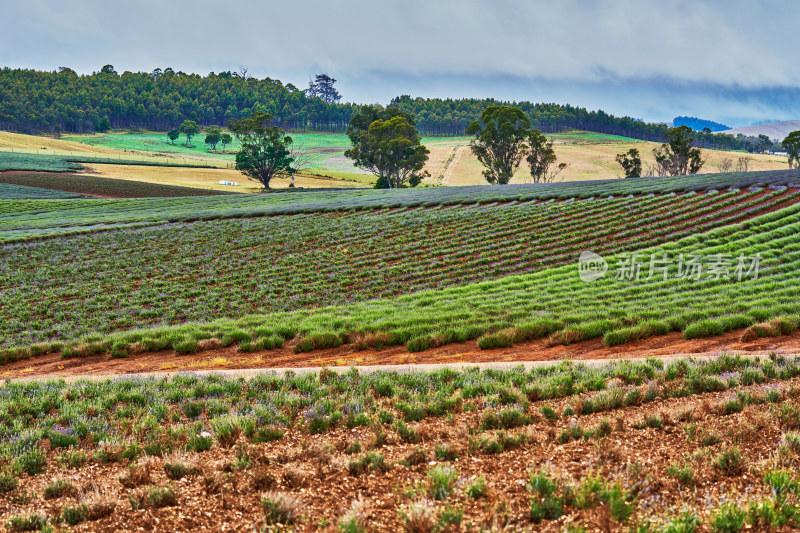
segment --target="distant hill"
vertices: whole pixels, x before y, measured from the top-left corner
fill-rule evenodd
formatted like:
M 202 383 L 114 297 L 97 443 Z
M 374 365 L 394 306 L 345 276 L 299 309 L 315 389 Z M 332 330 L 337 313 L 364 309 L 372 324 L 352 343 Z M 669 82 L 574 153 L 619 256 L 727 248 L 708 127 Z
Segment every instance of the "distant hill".
M 747 136 L 756 136 L 763 134 L 776 141 L 781 141 L 791 132 L 800 130 L 800 120 L 793 120 L 791 121 L 784 121 L 746 127 L 730 129 L 723 132 L 734 135 L 741 133 Z
M 728 130 L 729 126 L 719 123 L 694 117 L 678 116 L 672 121 L 675 127 L 685 125 L 694 130 L 701 131 L 708 127 L 713 132 Z

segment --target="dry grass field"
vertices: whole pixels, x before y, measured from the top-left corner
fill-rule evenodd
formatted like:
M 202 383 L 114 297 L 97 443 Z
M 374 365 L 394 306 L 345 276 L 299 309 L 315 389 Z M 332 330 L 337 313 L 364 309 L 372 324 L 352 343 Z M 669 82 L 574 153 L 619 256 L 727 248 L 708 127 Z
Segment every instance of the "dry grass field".
M 609 141 L 601 139 L 585 138 L 580 134 L 570 134 L 552 135 L 555 150 L 559 162 L 565 162 L 569 165 L 561 175 L 564 181 L 622 178 L 624 175 L 621 168 L 615 161 L 615 156 L 634 147 L 640 151 L 644 167 L 654 162 L 652 152 L 660 143 L 627 140 Z M 740 157 L 750 158 L 749 170 L 776 170 L 788 168 L 786 156 L 732 152 L 712 150 L 702 150 L 707 161 L 702 172 L 720 172 L 720 163 L 727 158 L 733 160 L 735 169 L 736 160 Z M 477 185 L 487 183 L 481 173 L 484 168 L 470 152 L 466 138 L 457 150 L 461 151 L 447 173 L 447 178 L 443 181 L 447 185 Z M 448 146 L 451 151 L 456 144 L 450 140 L 447 145 L 431 147 L 431 159 L 428 166 L 432 175 L 441 172 L 442 162 L 446 157 Z M 513 183 L 525 183 L 528 179 L 528 174 L 523 165 L 514 177 Z

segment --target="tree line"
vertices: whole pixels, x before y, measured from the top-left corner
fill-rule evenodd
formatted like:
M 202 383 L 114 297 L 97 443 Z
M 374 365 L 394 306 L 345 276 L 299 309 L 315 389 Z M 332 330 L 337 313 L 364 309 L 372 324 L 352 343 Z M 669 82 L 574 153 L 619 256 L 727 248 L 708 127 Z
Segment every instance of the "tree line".
M 248 75 L 247 71 L 211 73 L 205 76 L 158 68 L 150 72 L 119 72 L 111 65 L 106 65 L 97 72 L 81 76 L 69 68 L 63 67 L 54 72 L 4 68 L 0 70 L 0 129 L 33 133 L 84 133 L 114 129 L 142 128 L 165 132 L 177 128 L 188 119 L 202 126 L 225 126 L 228 121 L 248 118 L 254 112 L 269 114 L 274 122 L 291 131 L 345 132 L 359 105 L 339 102 L 341 96 L 334 86 L 336 80 L 324 74 L 319 75 L 304 89 L 269 78 L 259 79 Z M 420 134 L 426 136 L 464 136 L 469 125 L 479 119 L 486 107 L 506 105 L 520 109 L 532 126 L 545 134 L 573 130 L 585 130 L 661 142 L 669 128 L 666 124 L 647 123 L 631 117 L 616 117 L 601 110 L 591 111 L 580 107 L 550 103 L 506 102 L 493 99 L 461 99 L 415 98 L 405 95 L 393 99 L 388 107 L 396 108 L 412 117 Z M 759 152 L 776 148 L 769 139 L 698 131 L 695 144 L 703 148 Z
M 226 72 L 204 76 L 159 68 L 149 73 L 117 72 L 112 65 L 106 65 L 100 71 L 87 75 L 79 75 L 70 68 L 63 67 L 55 72 L 2 68 L 0 76 L 0 129 L 32 133 L 77 133 L 102 132 L 114 128 L 143 128 L 166 132 L 189 120 L 204 126 L 225 126 L 229 120 L 238 120 L 249 117 L 253 112 L 266 113 L 289 129 L 344 132 L 357 105 L 324 101 L 330 95 L 310 96 L 306 91 L 270 78 L 259 79 L 247 75 L 246 71 L 238 73 Z

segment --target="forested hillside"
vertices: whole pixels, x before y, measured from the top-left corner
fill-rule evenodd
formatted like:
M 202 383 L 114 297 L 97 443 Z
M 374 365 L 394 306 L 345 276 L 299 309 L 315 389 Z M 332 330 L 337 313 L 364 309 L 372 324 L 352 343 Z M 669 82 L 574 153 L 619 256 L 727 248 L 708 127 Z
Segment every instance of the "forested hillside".
M 176 127 L 185 119 L 193 120 L 202 125 L 225 125 L 229 119 L 240 119 L 256 109 L 270 113 L 285 127 L 292 130 L 344 131 L 357 104 L 327 103 L 319 97 L 309 97 L 306 91 L 270 78 L 259 79 L 229 72 L 211 73 L 207 76 L 157 69 L 149 73 L 116 72 L 113 66 L 108 65 L 92 75 L 79 75 L 68 67 L 55 72 L 3 68 L 0 73 L 0 129 L 33 133 L 85 133 L 116 128 L 142 128 L 163 131 Z M 549 133 L 579 129 L 662 142 L 667 125 L 648 123 L 629 117 L 616 117 L 601 110 L 593 111 L 570 105 L 547 103 L 515 102 L 537 128 Z M 422 135 L 435 136 L 464 135 L 467 124 L 478 118 L 486 106 L 505 103 L 494 99 L 429 99 L 404 95 L 393 99 L 391 104 L 413 114 Z M 708 148 L 756 151 L 759 145 L 757 138 L 697 132 L 697 146 Z
M 203 125 L 223 125 L 230 119 L 237 119 L 247 116 L 256 108 L 271 114 L 287 127 L 336 131 L 344 131 L 354 108 L 355 104 L 328 104 L 318 97 L 307 97 L 305 91 L 269 78 L 242 77 L 228 72 L 203 76 L 158 69 L 150 73 L 118 73 L 109 65 L 96 74 L 79 76 L 72 69 L 61 69 L 58 73 L 4 68 L 0 72 L 0 129 L 28 132 L 70 132 L 81 133 L 131 127 L 167 130 L 188 119 Z

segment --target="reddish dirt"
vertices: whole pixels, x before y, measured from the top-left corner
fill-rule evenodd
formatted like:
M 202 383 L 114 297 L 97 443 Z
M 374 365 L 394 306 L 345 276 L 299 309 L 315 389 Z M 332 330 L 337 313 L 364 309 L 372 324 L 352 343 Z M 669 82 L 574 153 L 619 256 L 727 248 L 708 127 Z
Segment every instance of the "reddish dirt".
M 600 503 L 583 510 L 567 506 L 565 518 L 532 523 L 530 517 L 531 492 L 526 486 L 530 473 L 542 469 L 575 484 L 587 476 L 601 476 L 603 480 L 615 480 L 638 495 L 633 522 L 649 516 L 674 516 L 676 509 L 699 509 L 702 518 L 722 500 L 758 498 L 763 492 L 761 478 L 774 462 L 776 445 L 784 432 L 770 405 L 749 405 L 739 413 L 727 415 L 724 410 L 731 391 L 679 398 L 658 399 L 654 402 L 590 415 L 566 416 L 549 422 L 537 410 L 545 403 L 560 413 L 567 406 L 578 406 L 579 398 L 530 404 L 531 424 L 507 433 L 526 436 L 525 442 L 491 455 L 476 445 L 483 438 L 500 438 L 498 434 L 481 430 L 483 399 L 464 403 L 479 409 L 459 410 L 450 419 L 430 417 L 411 425 L 420 437 L 419 443 L 404 442 L 393 428 L 384 425 L 385 442 L 378 442 L 372 428 L 340 428 L 315 436 L 300 429 L 289 429 L 281 441 L 252 445 L 241 435 L 235 448 L 225 448 L 218 444 L 206 452 L 182 454 L 179 460 L 196 466 L 196 473 L 174 482 L 167 478 L 163 466 L 171 458 L 145 457 L 134 463 L 124 459 L 113 463 L 90 462 L 78 469 L 61 469 L 55 459 L 63 450 L 48 450 L 46 470 L 37 476 L 20 475 L 18 491 L 0 496 L 0 520 L 39 512 L 58 517 L 64 507 L 78 505 L 78 494 L 48 500 L 43 498 L 44 488 L 58 478 L 69 479 L 80 493 L 100 493 L 102 500 L 113 505 L 110 515 L 75 526 L 72 531 L 251 531 L 262 524 L 261 494 L 270 491 L 295 495 L 296 527 L 274 526 L 263 531 L 337 531 L 336 522 L 354 508 L 370 531 L 403 531 L 402 512 L 415 502 L 427 501 L 434 519 L 448 506 L 464 510 L 463 523 L 443 531 L 519 531 L 562 532 L 565 519 L 594 531 L 627 531 L 627 527 L 611 519 L 608 508 Z M 141 490 L 129 481 L 164 487 L 169 483 L 178 490 L 177 504 L 160 509 L 133 509 L 129 497 Z M 428 473 L 434 465 L 445 465 L 457 471 L 458 479 L 451 494 L 443 501 L 431 500 Z M 354 444 L 383 455 L 389 471 L 350 472 L 348 462 L 364 454 L 345 454 L 345 450 Z M 596 429 L 604 419 L 610 421 L 608 436 L 557 442 L 556 436 L 571 428 Z M 736 472 L 721 471 L 713 466 L 715 458 L 735 445 L 741 450 L 743 468 Z M 695 477 L 692 486 L 680 486 L 675 478 L 666 474 L 668 464 L 691 464 Z M 786 402 L 796 408 L 799 379 L 773 384 L 781 388 Z M 486 497 L 469 498 L 465 491 L 480 476 L 486 479 Z M 433 451 L 442 444 L 459 456 L 453 461 L 438 460 Z M 253 465 L 243 469 L 232 468 L 240 451 L 248 453 Z M 641 427 L 643 419 L 658 416 L 662 427 Z M 795 452 L 783 458 L 796 468 L 800 459 Z M 718 436 L 718 444 L 704 445 L 702 436 Z M 690 434 L 686 422 L 696 424 Z M 95 452 L 91 444 L 86 444 L 89 454 Z M 756 393 L 758 387 L 741 388 Z M 405 531 L 433 531 L 428 528 Z
M 247 353 L 240 352 L 236 346 L 203 351 L 193 355 L 179 355 L 171 350 L 133 355 L 122 359 L 110 359 L 107 354 L 62 360 L 59 354 L 51 354 L 15 362 L 0 367 L 0 377 L 107 375 L 147 372 L 197 370 L 267 368 L 291 368 L 335 366 L 405 365 L 414 364 L 512 362 L 636 358 L 713 354 L 725 351 L 756 354 L 776 350 L 792 353 L 800 353 L 800 331 L 790 335 L 757 339 L 751 342 L 741 342 L 742 331 L 732 331 L 721 336 L 704 339 L 686 340 L 677 332 L 641 340 L 609 348 L 604 345 L 601 338 L 565 346 L 548 347 L 544 340 L 525 343 L 508 348 L 493 350 L 480 350 L 475 341 L 453 344 L 421 352 L 409 353 L 403 345 L 380 350 L 358 350 L 349 345 L 307 353 L 295 354 L 292 349 L 295 343 L 290 342 L 280 349 Z

